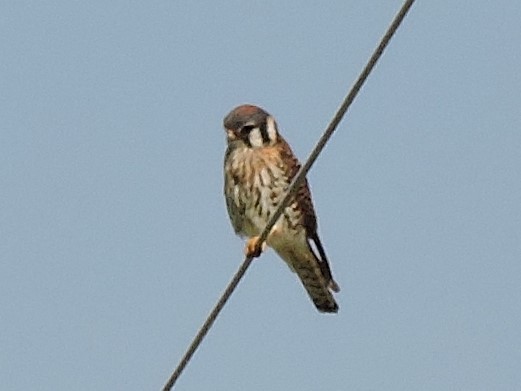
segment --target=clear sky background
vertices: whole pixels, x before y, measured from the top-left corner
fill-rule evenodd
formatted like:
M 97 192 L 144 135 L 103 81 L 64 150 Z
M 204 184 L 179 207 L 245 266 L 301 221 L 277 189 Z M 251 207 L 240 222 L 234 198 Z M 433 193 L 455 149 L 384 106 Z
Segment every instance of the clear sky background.
M 395 14 L 402 1 L 257 2 L 119 1 L 15 1 L 0 3 L 0 389 L 5 390 L 160 390 L 243 258 L 243 242 L 233 234 L 224 206 L 222 164 L 225 142 L 221 118 L 238 103 L 258 103 L 276 117 L 282 132 L 302 160 L 307 156 Z M 271 250 L 253 264 L 177 384 L 181 390 L 520 390 L 521 382 L 521 1 L 439 1 L 417 1 L 347 116 L 309 175 L 319 220 L 320 233 L 342 291 L 337 296 L 341 312 L 333 316 L 317 313 L 295 276 Z

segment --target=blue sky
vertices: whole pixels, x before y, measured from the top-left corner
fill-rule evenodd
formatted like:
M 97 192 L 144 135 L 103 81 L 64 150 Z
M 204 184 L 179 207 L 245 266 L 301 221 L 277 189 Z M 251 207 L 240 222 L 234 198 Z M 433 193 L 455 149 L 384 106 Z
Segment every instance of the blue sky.
M 400 6 L 401 1 L 263 2 L 97 2 L 16 0 L 0 4 L 0 298 L 0 382 L 5 390 L 160 390 L 242 259 L 243 244 L 233 233 L 224 207 L 222 165 L 225 144 L 222 118 L 236 104 L 258 103 L 277 118 L 281 131 L 302 161 L 308 154 Z M 518 105 L 521 100 L 521 2 L 515 1 L 441 2 L 418 1 L 309 176 L 323 242 L 342 290 L 337 297 L 341 310 L 335 317 L 317 313 L 293 273 L 270 251 L 255 261 L 177 384 L 179 390 L 517 390 L 521 385 L 521 118 Z

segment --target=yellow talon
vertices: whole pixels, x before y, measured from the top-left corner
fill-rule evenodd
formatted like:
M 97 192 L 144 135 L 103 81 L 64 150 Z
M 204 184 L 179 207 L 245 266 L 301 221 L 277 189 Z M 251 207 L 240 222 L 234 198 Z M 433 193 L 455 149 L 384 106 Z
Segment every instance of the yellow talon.
M 265 243 L 260 244 L 258 235 L 249 239 L 248 240 L 245 247 L 245 254 L 247 257 L 251 257 L 255 258 L 260 256 L 263 250 L 265 249 L 266 245 Z

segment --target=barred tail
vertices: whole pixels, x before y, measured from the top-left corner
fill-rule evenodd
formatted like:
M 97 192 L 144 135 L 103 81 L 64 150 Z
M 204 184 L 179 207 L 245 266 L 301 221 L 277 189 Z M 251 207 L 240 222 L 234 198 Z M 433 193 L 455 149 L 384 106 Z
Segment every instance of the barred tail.
M 338 312 L 339 307 L 328 287 L 327 283 L 322 275 L 318 275 L 316 266 L 314 267 L 308 263 L 301 262 L 294 268 L 308 294 L 316 307 L 320 312 L 333 313 Z M 318 269 L 319 273 L 320 269 Z
M 293 271 L 297 274 L 313 303 L 320 312 L 331 313 L 337 313 L 339 308 L 330 290 L 338 291 L 338 287 L 333 280 L 326 279 L 322 270 L 320 263 L 309 248 L 301 249 L 302 250 L 283 248 L 285 249 L 276 249 L 277 253 L 283 258 Z

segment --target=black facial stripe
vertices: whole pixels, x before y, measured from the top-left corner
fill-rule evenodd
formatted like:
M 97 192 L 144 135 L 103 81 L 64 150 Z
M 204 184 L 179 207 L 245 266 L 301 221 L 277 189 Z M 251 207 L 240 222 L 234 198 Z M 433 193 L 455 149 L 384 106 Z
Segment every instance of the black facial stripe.
M 264 123 L 261 123 L 260 127 L 259 127 L 262 139 L 264 144 L 268 144 L 270 143 L 270 139 L 267 130 L 267 126 L 266 122 L 262 122 Z
M 245 125 L 241 127 L 240 130 L 241 135 L 245 137 L 254 129 L 254 126 L 252 125 Z
M 251 147 L 251 143 L 249 139 L 249 135 L 254 126 L 251 125 L 245 125 L 241 127 L 240 128 L 240 132 L 239 130 L 240 137 L 248 147 Z

